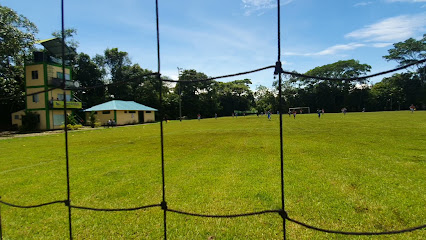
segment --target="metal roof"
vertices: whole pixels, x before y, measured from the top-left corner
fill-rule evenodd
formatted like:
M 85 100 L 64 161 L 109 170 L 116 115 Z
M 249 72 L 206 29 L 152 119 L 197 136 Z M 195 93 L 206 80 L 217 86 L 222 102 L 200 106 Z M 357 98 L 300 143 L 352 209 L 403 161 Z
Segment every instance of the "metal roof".
M 86 111 L 84 112 L 93 111 L 116 110 L 120 110 L 149 111 L 158 111 L 158 110 L 132 101 L 114 100 L 108 102 L 97 105 L 94 106 L 83 111 Z
M 51 53 L 56 57 L 62 57 L 62 39 L 58 38 L 50 38 L 52 39 L 41 40 L 36 42 L 36 43 L 41 44 Z M 76 53 L 73 49 L 69 47 L 65 44 L 65 49 L 64 47 L 65 53 L 65 55 L 76 54 Z

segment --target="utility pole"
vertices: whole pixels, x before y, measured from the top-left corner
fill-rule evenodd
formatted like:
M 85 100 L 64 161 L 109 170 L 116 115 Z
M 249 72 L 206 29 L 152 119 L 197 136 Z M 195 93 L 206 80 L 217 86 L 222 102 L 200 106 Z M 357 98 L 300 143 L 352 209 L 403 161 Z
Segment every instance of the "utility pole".
M 180 122 L 182 121 L 182 117 L 181 104 L 181 87 L 180 78 L 181 74 L 180 76 L 182 70 L 184 69 L 182 68 L 177 67 L 178 71 L 178 80 L 179 80 L 178 84 L 178 88 L 179 102 L 179 118 Z

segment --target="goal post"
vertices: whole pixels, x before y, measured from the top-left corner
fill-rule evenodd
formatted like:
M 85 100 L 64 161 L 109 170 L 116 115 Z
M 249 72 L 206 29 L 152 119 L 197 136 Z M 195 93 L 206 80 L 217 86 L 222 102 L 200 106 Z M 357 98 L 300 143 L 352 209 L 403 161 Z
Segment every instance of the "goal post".
M 302 110 L 302 113 L 310 113 L 310 107 L 291 107 L 293 108 L 289 108 L 290 113 L 291 112 L 296 111 L 297 113 L 301 113 Z

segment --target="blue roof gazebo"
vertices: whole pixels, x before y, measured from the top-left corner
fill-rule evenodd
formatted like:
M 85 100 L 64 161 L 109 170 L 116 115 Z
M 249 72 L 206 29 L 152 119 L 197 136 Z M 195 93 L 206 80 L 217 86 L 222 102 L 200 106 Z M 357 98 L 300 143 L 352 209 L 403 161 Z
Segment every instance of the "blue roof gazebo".
M 154 112 L 159 110 L 131 101 L 113 100 L 108 102 L 96 105 L 83 111 L 88 112 L 94 112 L 97 116 L 97 121 L 99 121 L 103 124 L 107 123 L 109 119 L 114 119 L 117 124 L 120 125 L 148 122 L 155 122 L 155 116 Z
M 113 100 L 108 102 L 97 105 L 94 106 L 83 111 L 86 111 L 84 112 L 95 111 L 116 110 L 123 110 L 144 111 L 158 111 L 158 110 L 135 102 L 133 101 Z

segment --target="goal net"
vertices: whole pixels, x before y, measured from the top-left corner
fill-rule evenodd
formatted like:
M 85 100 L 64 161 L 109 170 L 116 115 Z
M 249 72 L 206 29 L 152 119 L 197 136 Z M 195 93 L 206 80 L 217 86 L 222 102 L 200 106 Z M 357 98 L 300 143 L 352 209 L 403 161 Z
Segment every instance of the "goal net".
M 310 113 L 310 107 L 292 107 L 294 108 L 289 108 L 289 111 L 292 112 L 296 111 L 298 114 L 305 113 Z

